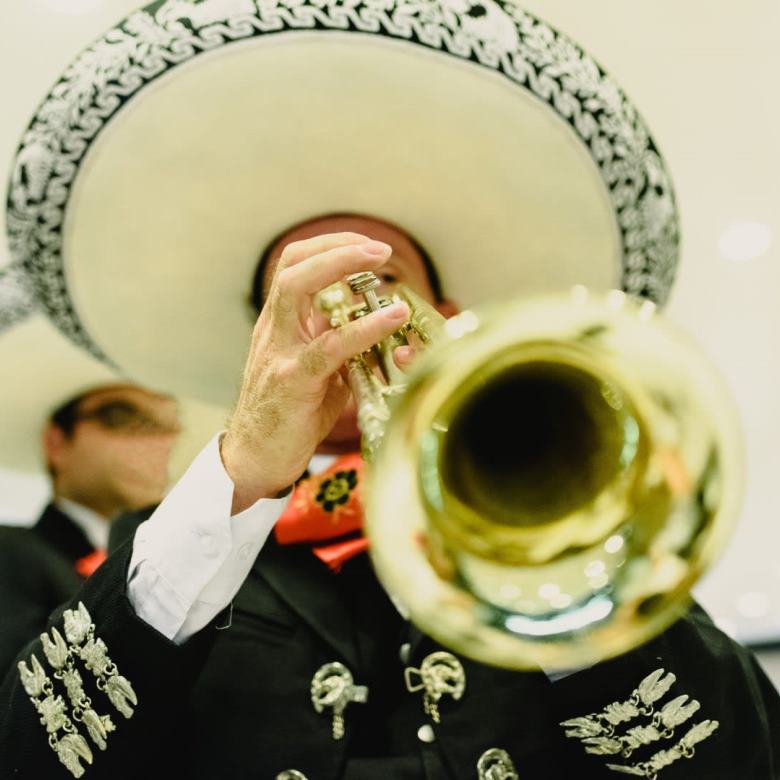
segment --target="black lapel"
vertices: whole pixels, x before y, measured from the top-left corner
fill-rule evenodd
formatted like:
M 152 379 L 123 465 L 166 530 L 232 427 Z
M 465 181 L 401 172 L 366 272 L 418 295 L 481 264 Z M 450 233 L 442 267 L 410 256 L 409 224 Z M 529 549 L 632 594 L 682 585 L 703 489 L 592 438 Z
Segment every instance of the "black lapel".
M 143 509 L 125 513 L 118 516 L 111 522 L 108 544 L 108 553 L 111 554 L 123 544 L 129 540 L 133 540 L 138 527 L 151 516 L 156 509 L 158 505 L 153 505 Z
M 34 527 L 33 531 L 55 548 L 73 564 L 79 559 L 93 552 L 93 547 L 83 532 L 67 515 L 52 504 L 48 504 L 44 511 Z
M 419 654 L 424 642 L 431 641 L 415 624 L 410 622 L 409 624 L 408 641 L 410 646 L 409 653 L 409 658 L 416 658 Z
M 317 559 L 307 545 L 278 545 L 272 534 L 265 544 L 254 565 L 255 569 L 273 589 L 320 637 L 335 650 L 352 670 L 360 667 L 354 628 L 349 612 L 341 597 L 336 579 L 339 575 L 331 572 L 326 565 Z

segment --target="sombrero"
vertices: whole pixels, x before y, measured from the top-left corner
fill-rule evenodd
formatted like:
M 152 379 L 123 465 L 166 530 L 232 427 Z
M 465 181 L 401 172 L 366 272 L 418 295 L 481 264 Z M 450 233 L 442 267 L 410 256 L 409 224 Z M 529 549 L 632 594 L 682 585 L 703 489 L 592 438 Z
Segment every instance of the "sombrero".
M 509 294 L 544 292 L 577 283 L 600 289 L 615 287 L 663 303 L 669 294 L 678 256 L 678 220 L 669 174 L 644 122 L 617 85 L 580 46 L 511 2 L 470 0 L 169 0 L 146 6 L 112 28 L 76 57 L 47 96 L 21 139 L 9 186 L 7 220 L 14 259 L 28 271 L 40 305 L 68 338 L 138 380 L 170 391 L 226 405 L 233 400 L 253 323 L 245 302 L 259 254 L 281 230 L 314 216 L 344 212 L 374 215 L 403 227 L 429 251 L 441 273 L 446 294 L 466 307 Z

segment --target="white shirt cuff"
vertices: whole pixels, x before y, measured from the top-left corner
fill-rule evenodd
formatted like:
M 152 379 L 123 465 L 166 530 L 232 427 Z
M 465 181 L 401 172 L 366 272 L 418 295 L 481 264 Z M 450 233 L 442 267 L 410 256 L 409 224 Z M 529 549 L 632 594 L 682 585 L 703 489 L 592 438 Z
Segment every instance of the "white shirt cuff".
M 279 499 L 261 499 L 234 517 L 230 516 L 234 487 L 222 464 L 219 449 L 220 433 L 209 442 L 149 519 L 140 525 L 136 533 L 128 575 L 128 596 L 138 616 L 168 638 L 180 644 L 208 624 L 233 598 L 248 574 L 271 530 L 287 504 L 290 495 Z

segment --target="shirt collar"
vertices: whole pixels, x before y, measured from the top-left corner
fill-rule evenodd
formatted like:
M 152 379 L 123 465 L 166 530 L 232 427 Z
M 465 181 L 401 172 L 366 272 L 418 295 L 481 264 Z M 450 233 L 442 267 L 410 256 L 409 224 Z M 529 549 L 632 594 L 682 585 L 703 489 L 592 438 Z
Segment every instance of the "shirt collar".
M 64 498 L 56 498 L 53 503 L 74 522 L 84 534 L 95 549 L 107 549 L 110 524 L 105 518 L 89 508 L 85 506 Z
M 310 460 L 308 467 L 308 471 L 312 474 L 317 474 L 325 471 L 328 467 L 334 463 L 338 456 L 331 454 L 327 454 L 315 453 Z

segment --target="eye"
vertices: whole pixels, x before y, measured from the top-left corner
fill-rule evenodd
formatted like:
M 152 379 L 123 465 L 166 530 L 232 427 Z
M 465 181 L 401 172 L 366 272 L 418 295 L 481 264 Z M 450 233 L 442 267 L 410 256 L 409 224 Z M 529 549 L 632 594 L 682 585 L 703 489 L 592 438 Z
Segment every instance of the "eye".
M 119 429 L 136 426 L 141 415 L 134 405 L 121 401 L 117 401 L 108 403 L 94 411 L 94 415 L 104 427 L 112 429 Z
M 381 278 L 384 283 L 390 284 L 394 284 L 398 282 L 398 277 L 394 274 L 389 272 L 385 272 L 381 274 Z

